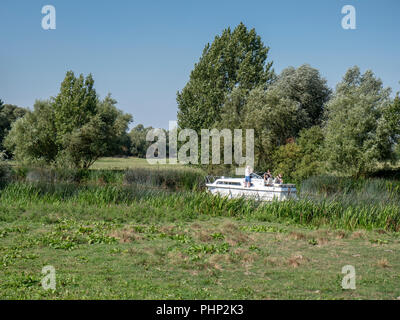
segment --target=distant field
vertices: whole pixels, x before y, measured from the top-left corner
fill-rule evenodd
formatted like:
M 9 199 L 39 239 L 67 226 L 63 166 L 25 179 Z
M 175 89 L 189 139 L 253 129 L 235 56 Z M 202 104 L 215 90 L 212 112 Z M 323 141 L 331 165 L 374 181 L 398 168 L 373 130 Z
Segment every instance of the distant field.
M 161 164 L 153 165 L 148 163 L 146 159 L 139 158 L 133 157 L 120 158 L 110 157 L 103 157 L 96 161 L 90 169 L 128 169 L 141 167 L 150 168 L 184 168 L 184 166 L 179 164 L 168 164 L 168 159 L 166 164 Z
M 176 168 L 178 169 L 187 168 L 186 166 L 179 164 L 169 164 L 167 158 L 167 164 L 157 164 L 155 165 L 148 163 L 146 159 L 134 157 L 102 157 L 95 162 L 89 169 L 107 169 L 111 170 L 115 169 L 122 170 L 126 169 L 143 168 L 155 168 L 153 169 L 162 168 L 168 168 L 172 169 Z M 8 161 L 8 163 L 13 166 L 18 166 L 19 162 L 12 160 Z

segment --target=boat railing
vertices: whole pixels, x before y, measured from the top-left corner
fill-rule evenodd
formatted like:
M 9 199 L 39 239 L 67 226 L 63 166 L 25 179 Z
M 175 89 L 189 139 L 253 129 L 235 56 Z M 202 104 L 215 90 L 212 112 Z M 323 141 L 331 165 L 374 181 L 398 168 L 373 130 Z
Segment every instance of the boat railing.
M 206 176 L 204 177 L 205 181 L 206 184 L 210 184 L 214 183 L 217 179 L 221 178 L 221 176 L 214 176 L 208 175 L 210 176 Z
M 224 176 L 215 176 L 209 175 L 204 177 L 205 181 L 206 184 L 210 184 L 214 183 L 217 179 L 224 178 Z M 258 179 L 264 179 L 263 177 L 263 173 L 251 173 L 251 178 Z M 243 177 L 242 177 L 243 179 L 245 178 Z
M 254 173 L 254 172 L 250 174 L 250 177 L 253 178 L 259 179 L 263 179 L 263 175 L 265 174 L 261 173 Z

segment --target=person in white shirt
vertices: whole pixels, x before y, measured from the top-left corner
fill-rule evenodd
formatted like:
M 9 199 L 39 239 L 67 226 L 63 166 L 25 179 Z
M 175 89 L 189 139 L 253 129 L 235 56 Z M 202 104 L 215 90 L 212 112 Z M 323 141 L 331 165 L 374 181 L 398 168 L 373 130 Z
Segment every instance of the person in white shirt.
M 245 187 L 249 187 L 250 189 L 251 183 L 251 176 L 250 176 L 252 172 L 252 170 L 250 166 L 246 166 L 245 171 Z

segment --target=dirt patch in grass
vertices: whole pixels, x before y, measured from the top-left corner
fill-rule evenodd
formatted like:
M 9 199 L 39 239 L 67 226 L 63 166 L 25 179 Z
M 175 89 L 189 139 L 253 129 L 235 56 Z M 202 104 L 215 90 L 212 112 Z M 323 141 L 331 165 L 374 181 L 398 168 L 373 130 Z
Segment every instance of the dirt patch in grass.
M 367 236 L 366 235 L 364 231 L 355 231 L 351 234 L 350 238 L 353 239 L 363 239 Z
M 340 231 L 342 230 L 334 232 L 334 235 L 336 239 L 343 239 L 347 237 L 349 235 L 344 231 Z
M 305 263 L 306 263 L 307 259 L 304 258 L 302 254 L 294 254 L 287 260 L 287 264 L 292 267 L 295 268 L 296 268 Z
M 200 229 L 203 227 L 198 223 L 193 223 L 192 225 L 191 223 L 191 228 L 194 229 Z
M 179 251 L 171 251 L 167 253 L 166 259 L 169 264 L 175 266 L 182 266 L 184 267 L 188 265 L 189 263 L 190 258 L 185 254 Z
M 391 267 L 387 259 L 386 258 L 382 258 L 378 260 L 377 265 L 378 266 L 382 268 L 389 268 Z
M 298 232 L 292 231 L 294 232 L 288 233 L 290 234 L 286 237 L 289 239 L 294 240 L 306 240 L 307 238 L 306 234 Z
M 317 241 L 317 245 L 322 246 L 322 245 L 326 245 L 329 241 L 329 239 L 325 237 L 320 237 L 322 238 L 317 238 L 316 241 Z
M 121 243 L 128 243 L 135 242 L 139 241 L 143 239 L 143 236 L 135 232 L 133 228 L 126 228 L 128 229 L 116 230 L 115 230 L 109 234 L 110 237 L 114 237 L 115 238 Z
M 264 262 L 264 265 L 269 266 L 276 267 L 274 266 L 279 266 L 283 265 L 282 261 L 283 260 L 276 257 L 268 257 L 266 258 L 265 258 L 263 262 Z
M 226 237 L 226 241 L 229 245 L 234 246 L 235 246 L 246 243 L 249 241 L 249 236 L 239 231 L 238 232 L 231 234 Z
M 223 223 L 221 227 L 222 231 L 228 234 L 231 233 L 238 231 L 238 229 L 239 229 L 237 225 L 229 221 L 224 223 Z
M 175 233 L 175 227 L 173 226 L 167 225 L 169 226 L 161 226 L 160 228 L 160 232 L 164 233 L 168 235 L 174 235 Z
M 195 232 L 195 237 L 202 242 L 209 242 L 213 240 L 212 236 L 207 231 L 200 229 Z
M 249 249 L 243 248 L 238 248 L 233 251 L 233 252 L 236 257 L 236 261 L 237 260 L 243 263 L 252 263 L 256 260 L 257 256 L 257 254 L 248 250 Z

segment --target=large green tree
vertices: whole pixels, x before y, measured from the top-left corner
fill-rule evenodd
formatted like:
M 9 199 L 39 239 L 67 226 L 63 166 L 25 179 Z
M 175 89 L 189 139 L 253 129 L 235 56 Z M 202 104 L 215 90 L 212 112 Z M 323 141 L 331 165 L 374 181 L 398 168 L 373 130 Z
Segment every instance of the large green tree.
M 90 73 L 85 79 L 82 74 L 77 78 L 72 71 L 68 71 L 61 85 L 59 94 L 55 97 L 53 105 L 55 116 L 55 124 L 57 132 L 57 141 L 61 144 L 68 143 L 69 134 L 88 123 L 97 112 L 97 108 L 98 100 L 96 92 L 94 88 L 94 81 L 92 76 Z
M 293 175 L 296 179 L 301 180 L 309 177 L 315 175 L 322 173 L 325 169 L 325 162 L 323 150 L 324 140 L 323 129 L 319 126 L 314 126 L 307 129 L 303 129 L 296 140 L 297 145 L 300 147 L 301 157 L 299 162 Z
M 325 143 L 325 152 L 329 168 L 338 172 L 358 176 L 373 170 L 378 162 L 394 160 L 394 146 L 398 137 L 396 131 L 399 125 L 400 113 L 399 107 L 390 100 L 390 88 L 384 88 L 381 80 L 376 78 L 371 70 L 361 74 L 358 67 L 353 67 L 347 71 L 342 81 L 338 85 L 334 96 L 326 106 Z
M 48 101 L 36 101 L 33 112 L 28 112 L 24 117 L 16 121 L 6 139 L 6 147 L 13 151 L 17 159 L 32 162 L 36 161 L 80 168 L 88 168 L 101 156 L 118 153 L 120 149 L 128 128 L 128 124 L 132 121 L 132 116 L 124 113 L 116 108 L 116 101 L 109 95 L 103 100 L 99 100 L 93 86 L 94 82 L 91 75 L 85 78 L 81 75 L 77 77 L 69 70 L 61 86 L 60 93 L 54 98 Z
M 321 174 L 324 170 L 323 146 L 324 138 L 322 128 L 319 126 L 314 126 L 307 129 L 303 129 L 299 134 L 298 139 L 288 139 L 288 143 L 279 147 L 273 152 L 272 159 L 272 167 L 275 173 L 282 173 L 286 179 L 293 179 L 300 181 L 311 176 Z
M 56 129 L 54 123 L 54 110 L 50 101 L 38 101 L 35 102 L 33 111 L 28 111 L 25 116 L 17 120 L 12 126 L 11 130 L 5 139 L 4 143 L 7 150 L 12 151 L 18 161 L 30 163 L 31 162 L 50 163 L 54 161 L 58 152 L 58 147 L 56 143 Z
M 131 145 L 131 154 L 136 157 L 142 158 L 146 158 L 146 154 L 148 147 L 154 142 L 146 141 L 146 136 L 148 132 L 152 129 L 154 128 L 150 127 L 145 127 L 141 124 L 139 124 L 131 130 L 129 134 Z
M 287 68 L 269 85 L 267 89 L 259 87 L 253 89 L 248 93 L 239 88 L 235 88 L 228 94 L 221 111 L 220 128 L 246 128 L 255 130 L 255 156 L 257 166 L 266 167 L 271 167 L 273 161 L 272 156 L 276 149 L 284 145 L 289 138 L 296 138 L 301 130 L 308 128 L 321 122 L 324 105 L 330 96 L 331 91 L 318 71 L 308 65 L 304 65 L 296 69 L 292 67 Z
M 254 144 L 255 158 L 257 167 L 261 167 L 265 168 L 270 166 L 272 161 L 271 156 L 276 148 L 285 144 L 289 138 L 293 137 L 297 131 L 299 121 L 297 112 L 299 107 L 298 103 L 282 96 L 280 92 L 272 88 L 267 90 L 258 88 L 251 91 L 246 103 L 244 107 L 242 125 L 243 129 L 254 129 Z
M 12 123 L 16 121 L 18 119 L 24 116 L 27 111 L 25 108 L 17 107 L 19 106 L 8 104 L 4 104 L 0 99 L 0 152 L 4 149 L 3 145 L 3 141 L 8 132 L 11 128 Z
M 108 95 L 104 100 L 97 103 L 96 112 L 90 119 L 80 127 L 74 129 L 69 133 L 65 134 L 66 139 L 62 139 L 64 148 L 61 157 L 71 161 L 75 167 L 82 168 L 88 168 L 101 156 L 120 153 L 129 124 L 132 120 L 131 115 L 125 114 L 115 106 L 117 102 Z
M 309 64 L 304 64 L 298 68 L 290 67 L 284 69 L 273 84 L 274 88 L 280 92 L 282 96 L 298 103 L 299 108 L 298 113 L 301 121 L 299 122 L 300 126 L 299 131 L 304 128 L 308 128 L 314 125 L 320 124 L 322 119 L 324 105 L 329 99 L 331 94 L 331 90 L 327 85 L 327 81 L 322 77 L 317 69 L 313 68 Z
M 233 31 L 229 28 L 224 30 L 221 35 L 216 36 L 212 44 L 207 44 L 199 61 L 195 66 L 190 75 L 190 79 L 182 91 L 177 93 L 178 113 L 178 124 L 180 128 L 190 128 L 196 130 L 213 128 L 221 117 L 221 109 L 227 97 L 235 87 L 247 93 L 252 89 L 258 87 L 266 88 L 273 77 L 272 63 L 267 61 L 269 48 L 264 45 L 254 29 L 248 30 L 244 24 L 240 23 Z

